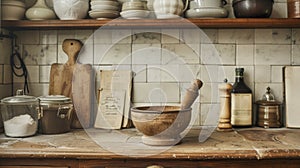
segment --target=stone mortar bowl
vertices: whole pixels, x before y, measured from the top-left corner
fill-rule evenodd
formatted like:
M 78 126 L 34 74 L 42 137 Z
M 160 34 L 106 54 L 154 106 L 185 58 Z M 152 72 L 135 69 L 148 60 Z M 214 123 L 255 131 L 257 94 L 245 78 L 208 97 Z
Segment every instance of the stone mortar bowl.
M 180 106 L 146 106 L 144 107 L 135 107 L 131 108 L 131 115 L 133 123 L 137 130 L 143 133 L 142 139 L 143 143 L 149 145 L 162 146 L 175 145 L 181 141 L 180 133 L 182 132 L 187 128 L 190 122 L 191 118 L 191 108 L 186 109 L 182 110 Z

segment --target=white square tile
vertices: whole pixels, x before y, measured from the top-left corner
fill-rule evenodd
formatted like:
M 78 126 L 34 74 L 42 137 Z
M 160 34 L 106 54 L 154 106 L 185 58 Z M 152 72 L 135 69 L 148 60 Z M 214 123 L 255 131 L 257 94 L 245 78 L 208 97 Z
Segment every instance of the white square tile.
M 196 28 L 181 29 L 180 32 L 180 40 L 182 43 L 193 44 L 199 44 L 200 42 L 200 36 L 202 32 L 198 28 L 194 27 Z
M 235 68 L 237 67 L 233 66 L 219 66 L 218 69 L 218 73 L 219 73 L 218 77 L 218 81 L 216 82 L 222 82 L 220 83 L 224 82 L 224 81 L 226 78 L 228 83 L 233 83 L 235 80 Z
M 103 29 L 99 29 L 95 31 L 94 32 L 94 44 L 111 44 L 112 42 L 112 31 L 113 31 L 115 30 Z
M 282 83 L 283 81 L 283 67 L 285 66 L 271 66 L 271 82 L 274 83 Z
M 201 47 L 201 58 L 202 64 L 222 65 L 235 65 L 235 57 L 236 53 L 235 49 L 235 45 L 227 44 L 229 45 L 221 44 L 217 44 L 213 45 L 209 44 L 202 44 Z
M 197 78 L 200 79 L 201 79 L 201 69 L 199 64 L 187 64 L 183 65 L 179 65 L 179 75 L 178 73 L 179 77 L 178 78 L 180 82 L 188 82 L 192 81 Z
M 149 32 L 146 30 L 133 30 L 132 43 L 135 44 L 160 44 L 161 42 L 161 36 L 160 32 L 153 32 L 154 30 L 149 31 Z
M 100 44 L 96 44 L 94 47 L 94 64 L 131 64 L 131 45 L 129 44 L 118 44 L 112 45 Z
M 197 63 L 197 65 L 191 65 L 187 64 L 185 65 L 173 64 L 170 64 L 166 65 L 149 65 L 147 71 L 147 81 L 150 82 L 188 82 L 192 81 L 197 78 L 200 79 L 200 67 Z
M 237 51 L 236 56 L 236 65 L 253 65 L 254 61 L 254 45 L 250 44 L 251 45 L 237 45 L 236 47 Z
M 200 42 L 203 44 L 211 44 L 218 43 L 218 29 L 202 29 L 202 32 L 200 34 Z
M 179 103 L 179 94 L 180 96 L 179 89 L 179 85 L 176 83 L 136 83 L 134 84 L 133 93 L 133 99 L 134 103 Z
M 39 31 L 35 31 L 33 30 L 31 31 L 16 31 L 15 33 L 18 38 L 17 39 L 17 44 L 27 45 L 30 44 L 39 44 L 40 40 L 39 33 Z
M 219 66 L 217 65 L 205 65 L 201 66 L 201 80 L 206 83 L 218 82 L 219 76 L 218 77 L 219 73 Z
M 40 40 L 40 44 L 57 44 L 58 41 L 57 36 L 57 30 L 42 30 L 44 31 L 40 31 L 40 36 L 39 34 Z
M 132 47 L 132 64 L 149 64 L 147 65 L 156 64 L 161 64 L 161 45 L 159 44 L 133 44 Z
M 179 43 L 179 33 L 180 33 L 179 29 L 163 29 L 162 32 L 161 42 L 162 44 L 173 43 Z
M 300 29 L 299 28 L 295 28 L 293 29 L 292 30 L 292 44 L 299 45 L 300 43 Z
M 40 72 L 39 75 L 40 75 L 39 78 L 39 82 L 44 83 L 50 82 L 50 74 L 51 66 L 40 66 L 39 71 Z
M 132 71 L 132 65 L 130 64 L 112 64 L 111 66 L 113 70 L 123 70 Z
M 292 65 L 300 65 L 300 45 L 292 45 Z
M 28 74 L 28 82 L 33 83 L 38 83 L 39 81 L 39 75 L 40 77 L 39 72 L 39 66 L 27 66 Z
M 81 41 L 82 43 L 86 43 L 88 41 L 93 40 L 93 36 L 94 32 L 93 30 L 76 30 L 75 33 L 75 39 L 77 39 Z
M 179 82 L 181 81 L 179 77 L 180 77 L 179 70 L 179 65 L 161 65 L 160 68 L 160 74 L 161 82 Z
M 219 29 L 218 38 L 219 36 L 219 43 L 223 43 L 244 44 L 253 44 L 254 42 L 254 30 L 252 29 Z
M 0 85 L 1 94 L 0 95 L 0 99 L 1 99 L 12 96 L 12 85 L 8 84 L 10 85 Z
M 150 82 L 162 82 L 161 71 L 162 67 L 161 66 L 163 65 L 148 65 L 147 68 L 147 81 Z
M 291 29 L 255 29 L 255 43 L 258 44 L 291 44 L 292 40 L 292 34 Z
M 26 65 L 49 65 L 56 62 L 57 54 L 57 46 L 55 45 L 24 45 L 23 53 L 22 56 Z
M 132 41 L 132 33 L 130 29 L 116 29 L 118 30 L 113 29 L 112 32 L 112 43 L 116 44 L 115 43 L 121 44 L 119 43 L 131 43 Z
M 7 38 L 4 38 L 0 39 L 0 64 L 10 64 L 10 57 L 12 53 L 11 40 Z
M 259 66 L 255 66 L 255 83 L 266 83 L 270 82 L 271 78 L 270 80 L 271 72 L 271 66 L 266 65 L 266 66 L 261 65 L 263 66 L 261 66 L 257 65 Z
M 92 44 L 86 44 L 83 46 L 82 47 L 79 53 L 77 58 L 77 62 L 83 64 L 93 64 L 94 56 L 94 47 L 93 49 L 94 45 Z
M 3 83 L 6 84 L 11 84 L 12 82 L 12 73 L 11 66 L 9 65 L 4 65 L 3 70 L 4 71 L 3 78 Z
M 200 62 L 199 45 L 197 44 L 163 44 L 162 47 L 162 64 L 196 64 Z
M 134 72 L 134 76 L 133 80 L 136 84 L 136 82 L 142 83 L 140 82 L 146 83 L 147 81 L 147 66 L 145 65 L 132 65 L 132 71 Z
M 203 103 L 214 103 L 219 102 L 219 94 L 218 87 L 220 83 L 203 83 L 203 85 L 201 89 L 200 90 L 200 102 Z
M 255 65 L 289 65 L 291 62 L 291 46 L 289 45 L 256 45 L 255 48 Z
M 214 126 L 216 129 L 219 120 L 220 110 L 220 105 L 218 104 L 212 103 L 214 104 L 206 103 L 201 103 L 201 114 L 200 119 L 201 117 L 201 123 L 199 123 L 203 126 Z M 209 137 L 199 137 L 202 138 L 207 138 Z M 204 136 L 204 134 L 202 135 Z
M 38 97 L 44 95 L 48 95 L 49 90 L 48 87 L 49 89 L 49 84 L 42 84 L 34 83 L 30 83 L 29 85 L 29 89 L 30 93 L 29 94 L 33 96 Z M 23 88 L 20 84 L 19 87 L 19 88 Z

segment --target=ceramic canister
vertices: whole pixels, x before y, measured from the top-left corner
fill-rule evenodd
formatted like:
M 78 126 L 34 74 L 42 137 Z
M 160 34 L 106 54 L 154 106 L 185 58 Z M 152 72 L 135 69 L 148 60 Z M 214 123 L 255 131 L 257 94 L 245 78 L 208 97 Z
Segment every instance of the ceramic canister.
M 270 91 L 270 89 L 268 86 L 267 91 L 262 98 L 263 99 L 256 102 L 257 106 L 257 125 L 261 127 L 268 128 L 281 127 L 282 123 L 281 118 L 281 103 L 278 101 L 276 101 L 273 95 Z

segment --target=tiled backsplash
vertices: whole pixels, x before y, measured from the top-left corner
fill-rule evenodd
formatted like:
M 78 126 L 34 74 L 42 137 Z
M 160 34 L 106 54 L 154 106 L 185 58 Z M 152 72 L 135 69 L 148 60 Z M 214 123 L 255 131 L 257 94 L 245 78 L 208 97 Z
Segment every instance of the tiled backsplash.
M 200 29 L 190 29 L 180 30 L 176 29 L 160 30 L 106 30 L 75 30 L 23 31 L 15 32 L 22 55 L 29 72 L 30 94 L 37 96 L 44 95 L 48 92 L 49 75 L 51 64 L 56 62 L 63 63 L 67 60 L 67 56 L 62 50 L 62 41 L 67 38 L 76 38 L 86 43 L 79 58 L 84 63 L 92 63 L 97 73 L 101 69 L 129 69 L 136 73 L 134 81 L 133 104 L 138 105 L 165 102 L 172 104 L 178 104 L 191 80 L 196 77 L 200 78 L 204 83 L 199 101 L 194 106 L 196 125 L 203 124 L 207 114 L 212 108 L 218 110 L 218 84 L 222 82 L 226 76 L 230 83 L 234 83 L 234 68 L 239 67 L 244 67 L 246 81 L 254 93 L 255 101 L 261 98 L 267 86 L 270 86 L 277 99 L 283 101 L 282 67 L 286 65 L 300 65 L 300 33 L 300 29 L 207 29 L 203 30 L 213 44 L 206 40 Z M 9 53 L 6 49 L 10 47 L 1 45 L 5 48 L 1 54 L 0 76 L 1 88 L 12 82 L 8 74 L 11 72 L 8 61 Z M 23 79 L 14 77 L 14 89 L 21 87 Z M 99 78 L 96 86 L 99 87 Z
M 52 63 L 63 63 L 67 61 L 67 57 L 62 48 L 63 39 L 70 38 L 78 39 L 85 43 L 79 58 L 80 62 L 92 64 L 97 73 L 101 69 L 131 70 L 135 72 L 134 81 L 134 91 L 132 96 L 134 105 L 155 104 L 165 103 L 172 104 L 179 104 L 183 94 L 193 78 L 200 78 L 205 84 L 200 92 L 200 99 L 193 105 L 193 125 L 216 124 L 218 117 L 218 84 L 227 78 L 230 83 L 234 82 L 234 71 L 236 67 L 244 67 L 246 81 L 254 93 L 254 101 L 259 100 L 265 92 L 266 87 L 270 86 L 277 99 L 283 101 L 282 67 L 286 65 L 300 65 L 300 29 L 206 29 L 202 30 L 197 28 L 189 29 L 133 29 L 123 29 L 115 30 L 102 28 L 99 30 L 52 30 L 16 31 L 18 47 L 29 72 L 29 78 L 30 94 L 35 96 L 46 95 L 48 92 L 50 68 Z M 11 53 L 11 41 L 7 39 L 0 39 L 0 98 L 12 95 L 12 80 L 14 89 L 23 88 L 23 78 L 12 77 L 9 62 L 9 57 Z M 287 7 L 286 0 L 275 0 L 272 16 L 274 18 L 285 18 L 287 14 Z M 233 17 L 231 5 L 231 0 L 229 0 L 226 6 L 230 11 L 229 17 Z M 99 86 L 99 78 L 97 74 L 97 89 Z

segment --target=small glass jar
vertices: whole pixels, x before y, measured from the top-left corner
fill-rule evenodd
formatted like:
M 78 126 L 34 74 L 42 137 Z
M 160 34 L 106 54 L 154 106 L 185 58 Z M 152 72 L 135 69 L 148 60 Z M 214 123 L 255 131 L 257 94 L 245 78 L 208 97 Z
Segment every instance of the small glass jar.
M 8 97 L 1 100 L 1 113 L 3 121 L 5 135 L 11 137 L 25 137 L 34 135 L 37 132 L 39 115 L 39 101 L 40 100 L 35 97 L 26 95 L 23 94 L 23 90 L 17 90 L 16 96 Z
M 282 123 L 281 118 L 282 114 L 281 113 L 281 102 L 275 100 L 274 96 L 270 91 L 270 87 L 268 87 L 266 93 L 263 95 L 262 100 L 260 100 L 256 102 L 257 106 L 257 125 L 261 127 L 268 128 L 277 128 L 281 127 Z

